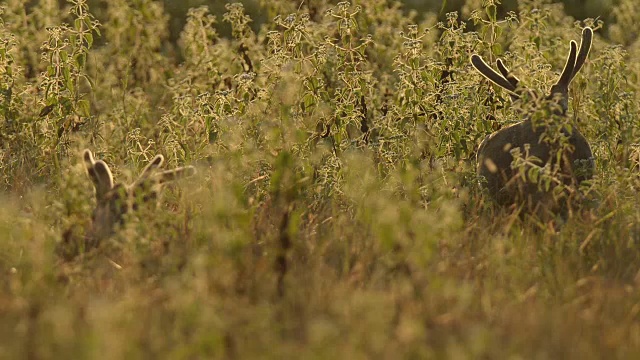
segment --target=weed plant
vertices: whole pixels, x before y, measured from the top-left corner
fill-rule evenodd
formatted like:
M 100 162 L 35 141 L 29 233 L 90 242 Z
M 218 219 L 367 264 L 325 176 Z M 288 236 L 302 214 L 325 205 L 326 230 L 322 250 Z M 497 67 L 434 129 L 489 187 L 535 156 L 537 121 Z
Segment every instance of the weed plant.
M 168 42 L 169 20 L 160 2 L 149 0 L 110 0 L 97 20 L 85 0 L 23 2 L 7 0 L 0 7 L 0 270 L 0 358 L 562 358 L 637 358 L 640 354 L 640 72 L 639 9 L 635 0 L 622 0 L 613 12 L 614 23 L 570 18 L 561 6 L 542 0 L 519 0 L 517 10 L 498 19 L 499 0 L 467 1 L 463 14 L 449 13 L 443 23 L 430 15 L 419 21 L 391 0 L 297 3 L 283 0 L 263 1 L 264 14 L 277 14 L 255 31 L 241 3 L 227 3 L 225 13 L 211 14 L 207 7 L 192 8 L 176 45 Z M 520 120 L 523 109 L 511 106 L 508 94 L 485 81 L 470 65 L 469 56 L 475 52 L 492 62 L 500 56 L 528 88 L 546 94 L 564 63 L 568 41 L 578 38 L 584 25 L 597 31 L 589 60 L 571 86 L 569 118 L 590 141 L 596 160 L 595 178 L 581 188 L 586 202 L 566 217 L 548 221 L 520 215 L 517 208 L 496 208 L 483 192 L 474 164 L 477 146 L 489 133 Z M 162 154 L 169 168 L 193 164 L 199 174 L 167 187 L 157 206 L 127 214 L 127 221 L 97 247 L 83 247 L 95 204 L 93 188 L 80 156 L 86 147 L 109 165 L 118 181 L 129 183 L 156 154 Z M 221 37 L 214 28 L 220 22 L 231 27 L 231 37 Z

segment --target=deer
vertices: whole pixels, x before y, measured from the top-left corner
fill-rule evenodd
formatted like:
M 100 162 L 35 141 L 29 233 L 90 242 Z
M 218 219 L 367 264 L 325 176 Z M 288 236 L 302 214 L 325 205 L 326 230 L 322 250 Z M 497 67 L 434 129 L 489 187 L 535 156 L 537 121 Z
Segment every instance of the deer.
M 528 210 L 538 213 L 541 211 L 554 213 L 558 212 L 560 203 L 559 198 L 571 199 L 581 183 L 592 178 L 595 167 L 595 160 L 589 143 L 576 127 L 567 120 L 569 97 L 569 87 L 572 81 L 585 64 L 592 44 L 593 31 L 589 26 L 583 29 L 579 51 L 575 41 L 571 39 L 567 60 L 559 78 L 544 99 L 539 99 L 530 91 L 519 86 L 520 80 L 511 73 L 502 60 L 496 59 L 497 71 L 493 70 L 479 55 L 473 54 L 470 59 L 472 66 L 482 75 L 492 83 L 506 90 L 514 101 L 534 101 L 533 107 L 524 116 L 523 120 L 488 135 L 480 144 L 476 157 L 477 173 L 485 182 L 486 189 L 493 200 L 501 206 L 518 205 L 525 205 Z M 540 181 L 540 177 L 536 175 L 536 170 L 545 169 L 553 169 L 553 175 L 547 184 Z
M 96 204 L 91 216 L 91 223 L 85 234 L 83 245 L 85 251 L 98 247 L 104 240 L 115 234 L 118 227 L 124 225 L 127 214 L 137 211 L 142 204 L 156 203 L 160 191 L 163 185 L 184 178 L 192 176 L 197 172 L 193 166 L 180 167 L 170 170 L 158 171 L 164 161 L 164 157 L 159 154 L 153 157 L 145 167 L 135 181 L 130 184 L 120 183 L 115 183 L 112 172 L 107 163 L 102 160 L 96 160 L 91 150 L 85 149 L 82 154 L 84 165 L 88 175 L 94 186 Z M 71 257 L 76 254 L 78 249 L 71 249 Z M 70 249 L 60 250 L 64 253 L 68 253 Z

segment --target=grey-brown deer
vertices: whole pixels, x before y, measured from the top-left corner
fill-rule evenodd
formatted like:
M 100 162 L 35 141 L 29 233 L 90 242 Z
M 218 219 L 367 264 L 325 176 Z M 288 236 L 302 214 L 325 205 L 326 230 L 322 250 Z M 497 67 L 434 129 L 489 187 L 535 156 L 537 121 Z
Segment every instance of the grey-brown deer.
M 486 186 L 490 195 L 499 205 L 525 205 L 528 210 L 540 214 L 541 209 L 546 214 L 557 212 L 573 199 L 579 184 L 592 177 L 595 165 L 593 155 L 588 141 L 567 119 L 569 85 L 584 64 L 591 48 L 593 33 L 592 28 L 586 27 L 583 31 L 579 52 L 575 41 L 571 40 L 569 55 L 559 79 L 551 88 L 550 94 L 539 102 L 528 95 L 527 99 L 536 103 L 522 121 L 497 131 L 487 136 L 480 145 L 477 155 L 477 173 L 486 180 Z M 498 73 L 485 63 L 479 55 L 475 54 L 471 56 L 472 66 L 493 83 L 507 90 L 513 100 L 522 101 L 523 95 L 532 93 L 519 87 L 519 79 L 513 76 L 501 60 L 497 60 Z M 530 170 L 553 169 L 551 179 L 546 185 L 540 181 L 540 177 Z M 516 152 L 520 160 L 525 159 L 519 165 L 514 162 Z
M 86 148 L 83 153 L 83 160 L 88 173 L 95 187 L 96 205 L 92 215 L 92 224 L 87 234 L 88 247 L 97 246 L 100 241 L 114 234 L 117 225 L 123 225 L 126 213 L 137 210 L 141 204 L 156 201 L 158 193 L 163 184 L 194 175 L 196 171 L 194 167 L 188 166 L 162 171 L 158 171 L 164 161 L 163 155 L 156 155 L 143 170 L 136 180 L 132 184 L 114 183 L 112 173 L 108 165 L 103 160 L 95 160 L 91 151 Z

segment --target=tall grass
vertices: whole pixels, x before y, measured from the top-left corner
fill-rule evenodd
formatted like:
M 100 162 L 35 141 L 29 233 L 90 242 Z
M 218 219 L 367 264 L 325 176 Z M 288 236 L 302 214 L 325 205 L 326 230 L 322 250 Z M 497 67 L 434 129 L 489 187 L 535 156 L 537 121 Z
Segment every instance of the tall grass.
M 640 116 L 638 88 L 640 42 L 627 34 L 640 32 L 639 12 L 634 0 L 620 1 L 613 24 L 569 18 L 560 5 L 534 0 L 519 0 L 517 11 L 498 19 L 499 1 L 468 1 L 464 15 L 449 13 L 444 23 L 429 15 L 419 21 L 388 0 L 294 6 L 286 1 L 264 2 L 265 12 L 279 14 L 255 31 L 241 3 L 227 4 L 225 14 L 211 14 L 206 7 L 192 8 L 176 46 L 168 41 L 170 23 L 160 2 L 148 0 L 109 0 L 99 23 L 84 0 L 71 0 L 61 9 L 55 0 L 29 5 L 12 0 L 3 3 L 0 26 L 0 183 L 3 189 L 0 207 L 0 357 L 7 358 L 443 358 L 636 358 L 640 350 L 640 176 Z M 582 189 L 589 201 L 557 226 L 495 206 L 484 195 L 473 167 L 476 148 L 485 135 L 521 119 L 506 93 L 493 87 L 471 68 L 468 57 L 475 52 L 490 60 L 501 56 L 526 86 L 545 94 L 563 66 L 569 40 L 578 39 L 584 25 L 597 29 L 590 59 L 571 86 L 570 116 L 591 143 L 596 157 L 596 176 Z M 129 182 L 155 154 L 163 154 L 170 168 L 191 163 L 199 173 L 166 189 L 158 207 L 130 214 L 115 235 L 91 251 L 81 251 L 94 204 L 93 189 L 79 154 L 88 147 L 109 164 L 117 180 Z M 231 37 L 221 37 L 213 26 L 221 21 L 231 26 Z M 64 245 L 81 250 L 70 260 L 57 255 Z

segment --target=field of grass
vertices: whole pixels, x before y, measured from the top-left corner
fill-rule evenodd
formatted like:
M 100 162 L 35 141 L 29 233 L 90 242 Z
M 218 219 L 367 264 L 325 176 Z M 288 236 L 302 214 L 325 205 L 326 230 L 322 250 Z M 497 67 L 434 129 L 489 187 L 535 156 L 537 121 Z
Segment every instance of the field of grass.
M 640 358 L 640 178 L 640 7 L 635 0 L 621 0 L 613 11 L 615 23 L 568 17 L 561 6 L 542 0 L 518 0 L 518 10 L 498 19 L 497 0 L 468 0 L 460 13 L 449 13 L 444 23 L 429 15 L 419 21 L 389 0 L 373 0 L 299 6 L 299 1 L 273 0 L 261 2 L 269 21 L 254 31 L 241 3 L 227 4 L 225 14 L 212 14 L 204 7 L 191 9 L 178 42 L 167 42 L 169 21 L 160 2 L 149 0 L 108 0 L 97 13 L 82 0 L 70 0 L 62 9 L 57 0 L 41 0 L 28 6 L 21 0 L 6 0 L 0 18 L 0 359 L 90 358 L 291 358 L 295 359 L 506 358 Z M 500 56 L 527 87 L 546 94 L 564 65 L 570 40 L 578 40 L 585 25 L 596 31 L 588 62 L 571 85 L 569 118 L 590 141 L 596 160 L 596 176 L 581 188 L 585 201 L 566 217 L 542 221 L 534 216 L 520 216 L 515 208 L 496 208 L 483 192 L 474 165 L 476 148 L 487 134 L 520 120 L 523 108 L 512 105 L 507 93 L 490 84 L 470 66 L 469 57 L 475 52 L 492 61 Z M 155 154 L 163 154 L 168 169 L 193 164 L 198 174 L 166 186 L 156 206 L 143 206 L 96 248 L 85 241 L 97 201 L 81 156 L 86 147 L 111 167 L 116 181 L 130 183 Z M 220 22 L 232 27 L 231 38 L 220 37 L 214 27 Z

